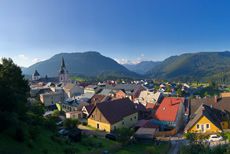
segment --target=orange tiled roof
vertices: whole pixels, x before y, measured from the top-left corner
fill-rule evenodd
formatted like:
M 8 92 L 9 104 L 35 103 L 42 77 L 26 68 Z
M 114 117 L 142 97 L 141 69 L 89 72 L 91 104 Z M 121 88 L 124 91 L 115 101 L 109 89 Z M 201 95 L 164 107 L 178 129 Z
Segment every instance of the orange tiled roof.
M 165 97 L 160 105 L 157 110 L 155 116 L 156 119 L 162 121 L 169 121 L 174 122 L 176 119 L 177 113 L 179 109 L 180 103 L 183 103 L 184 102 L 184 98 L 180 97 L 176 98 L 177 97 Z

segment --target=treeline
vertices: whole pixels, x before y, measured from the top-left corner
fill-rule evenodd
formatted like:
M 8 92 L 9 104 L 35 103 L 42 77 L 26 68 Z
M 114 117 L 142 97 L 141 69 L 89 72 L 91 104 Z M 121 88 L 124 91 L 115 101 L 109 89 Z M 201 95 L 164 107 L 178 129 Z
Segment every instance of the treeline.
M 28 81 L 24 79 L 20 67 L 14 64 L 11 59 L 2 59 L 2 63 L 0 65 L 0 120 L 1 118 L 0 132 L 20 142 L 24 142 L 26 140 L 34 141 L 39 134 L 39 130 L 44 128 L 48 128 L 48 130 L 55 130 L 56 128 L 55 121 L 51 119 L 47 119 L 43 118 L 44 108 L 38 103 L 33 104 L 28 102 L 29 90 Z

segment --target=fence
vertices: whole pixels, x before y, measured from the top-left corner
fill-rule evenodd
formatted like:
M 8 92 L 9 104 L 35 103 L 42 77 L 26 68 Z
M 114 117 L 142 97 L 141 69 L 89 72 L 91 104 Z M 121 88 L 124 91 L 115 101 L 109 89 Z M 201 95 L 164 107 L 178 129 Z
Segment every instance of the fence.
M 177 131 L 175 128 L 169 131 L 160 131 L 156 132 L 155 136 L 158 137 L 166 137 L 176 135 Z

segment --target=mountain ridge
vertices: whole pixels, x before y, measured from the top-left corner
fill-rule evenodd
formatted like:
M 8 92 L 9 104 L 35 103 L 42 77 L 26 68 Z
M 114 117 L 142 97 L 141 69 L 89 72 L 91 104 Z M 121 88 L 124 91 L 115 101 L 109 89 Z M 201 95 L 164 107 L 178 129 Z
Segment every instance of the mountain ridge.
M 211 79 L 220 80 L 226 78 L 227 80 L 226 74 L 230 74 L 230 53 L 229 51 L 225 51 L 223 52 L 205 52 L 189 53 L 185 53 L 180 55 L 174 56 L 167 58 L 160 64 L 156 67 L 147 72 L 147 76 L 163 79 L 169 79 L 173 80 L 177 79 L 184 80 L 207 80 Z
M 61 58 L 63 57 L 65 61 L 67 70 L 68 70 L 71 75 L 76 75 L 93 76 L 91 77 L 99 76 L 104 73 L 107 72 L 109 76 L 111 74 L 110 73 L 116 76 L 135 77 L 139 76 L 139 75 L 135 73 L 130 71 L 123 66 L 119 64 L 114 60 L 111 58 L 102 55 L 98 52 L 94 51 L 89 51 L 85 52 L 79 52 L 65 53 L 65 52 L 57 54 L 53 56 L 49 59 L 44 61 L 39 62 L 25 69 L 23 73 L 26 74 L 31 75 L 36 69 L 43 76 L 47 75 L 51 77 L 58 76 L 58 72 L 60 68 L 61 62 Z

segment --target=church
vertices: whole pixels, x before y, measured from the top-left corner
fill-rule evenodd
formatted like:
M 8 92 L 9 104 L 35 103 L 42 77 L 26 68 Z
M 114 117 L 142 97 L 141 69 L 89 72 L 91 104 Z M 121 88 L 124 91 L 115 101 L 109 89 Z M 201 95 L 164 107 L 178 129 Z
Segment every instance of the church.
M 66 68 L 65 62 L 63 56 L 61 62 L 61 67 L 59 73 L 59 82 L 65 83 L 69 82 L 69 74 L 67 69 Z
M 65 84 L 69 82 L 70 82 L 69 73 L 66 67 L 66 66 L 63 56 L 61 60 L 61 64 L 60 68 L 58 72 L 58 76 L 56 77 L 49 77 L 46 75 L 43 79 L 41 76 L 36 69 L 35 71 L 32 75 L 32 82 L 35 83 L 41 82 L 46 83 L 52 82 L 53 83 L 61 83 Z

